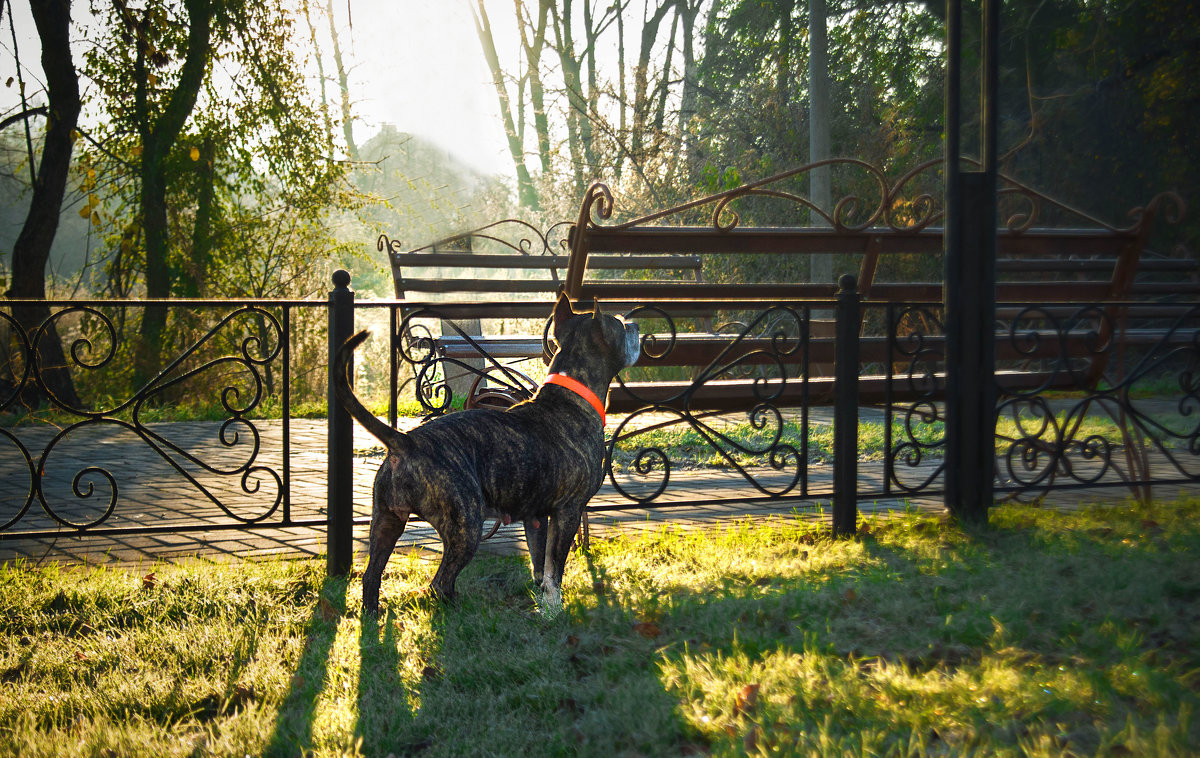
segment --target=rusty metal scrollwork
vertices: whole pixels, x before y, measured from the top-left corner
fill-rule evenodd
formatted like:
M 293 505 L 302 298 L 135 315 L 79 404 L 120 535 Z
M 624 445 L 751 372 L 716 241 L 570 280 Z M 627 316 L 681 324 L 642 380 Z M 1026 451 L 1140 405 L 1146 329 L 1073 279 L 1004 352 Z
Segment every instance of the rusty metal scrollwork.
M 639 503 L 650 503 L 667 491 L 676 464 L 663 446 L 639 441 L 639 437 L 661 429 L 681 426 L 690 430 L 722 461 L 722 467 L 734 471 L 765 497 L 783 497 L 794 490 L 806 472 L 805 453 L 784 439 L 785 421 L 776 403 L 790 384 L 805 382 L 805 377 L 789 377 L 788 367 L 800 363 L 807 348 L 810 316 L 807 307 L 771 306 L 753 315 L 737 333 L 709 335 L 721 343 L 715 357 L 670 398 L 658 401 L 643 397 L 619 376 L 616 382 L 642 406 L 620 421 L 610 440 L 607 461 L 609 481 L 622 496 Z M 748 385 L 755 404 L 744 415 L 752 430 L 760 435 L 757 440 L 735 438 L 714 421 L 723 414 L 691 410 L 692 399 L 715 383 L 733 377 L 741 377 L 745 369 L 752 367 L 756 373 Z M 642 351 L 649 364 L 668 357 L 682 340 L 670 315 L 653 305 L 633 309 L 626 318 L 652 318 L 666 322 L 667 332 L 642 336 Z M 754 464 L 784 475 L 782 480 L 767 481 L 757 473 Z M 750 339 L 765 339 L 766 347 L 746 348 Z M 623 468 L 613 464 L 618 458 L 627 459 Z

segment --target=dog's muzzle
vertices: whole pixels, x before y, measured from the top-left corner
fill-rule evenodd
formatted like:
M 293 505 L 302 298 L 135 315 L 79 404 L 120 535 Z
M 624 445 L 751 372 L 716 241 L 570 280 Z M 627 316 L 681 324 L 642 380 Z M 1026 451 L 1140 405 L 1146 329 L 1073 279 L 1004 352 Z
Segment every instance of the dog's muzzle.
M 641 348 L 640 349 L 639 330 L 637 324 L 631 323 L 623 323 L 625 332 L 624 349 L 624 365 L 628 367 L 636 364 L 640 356 Z

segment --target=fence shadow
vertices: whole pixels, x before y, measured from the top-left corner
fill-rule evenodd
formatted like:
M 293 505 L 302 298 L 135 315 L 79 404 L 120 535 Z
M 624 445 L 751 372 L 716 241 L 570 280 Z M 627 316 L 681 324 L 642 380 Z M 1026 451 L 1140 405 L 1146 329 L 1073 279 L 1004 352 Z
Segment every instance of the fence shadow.
M 328 666 L 337 632 L 338 619 L 345 613 L 348 579 L 336 577 L 326 577 L 320 586 L 311 616 L 306 626 L 304 648 L 290 682 L 288 692 L 280 704 L 273 733 L 263 754 L 270 756 L 293 756 L 304 753 L 312 748 L 312 732 L 316 706 L 329 678 Z

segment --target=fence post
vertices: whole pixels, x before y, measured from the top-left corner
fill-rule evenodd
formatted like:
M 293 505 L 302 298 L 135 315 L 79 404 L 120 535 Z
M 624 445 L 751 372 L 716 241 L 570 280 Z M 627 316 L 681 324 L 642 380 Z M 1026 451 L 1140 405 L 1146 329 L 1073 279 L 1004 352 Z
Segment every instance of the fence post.
M 859 366 L 860 298 L 856 290 L 857 284 L 855 277 L 844 274 L 840 279 L 835 314 L 835 394 L 834 403 L 833 500 L 832 527 L 834 536 L 851 536 L 855 533 L 857 517 Z
M 334 288 L 329 294 L 329 350 L 327 402 L 328 432 L 327 573 L 332 576 L 343 576 L 349 574 L 353 561 L 352 538 L 353 516 L 353 457 L 353 429 L 351 417 L 338 401 L 334 393 L 333 370 L 337 349 L 354 331 L 354 292 L 349 289 L 350 273 L 339 269 L 332 276 Z M 353 363 L 349 374 L 353 378 Z
M 961 1 L 949 3 L 947 24 L 946 175 L 944 282 L 944 308 L 946 376 L 945 407 L 946 448 L 944 500 L 947 508 L 957 519 L 986 525 L 988 510 L 993 502 L 995 405 L 995 306 L 997 111 L 999 16 L 999 0 L 983 0 L 981 25 L 982 52 L 981 133 L 982 171 L 961 170 L 960 110 L 961 56 Z

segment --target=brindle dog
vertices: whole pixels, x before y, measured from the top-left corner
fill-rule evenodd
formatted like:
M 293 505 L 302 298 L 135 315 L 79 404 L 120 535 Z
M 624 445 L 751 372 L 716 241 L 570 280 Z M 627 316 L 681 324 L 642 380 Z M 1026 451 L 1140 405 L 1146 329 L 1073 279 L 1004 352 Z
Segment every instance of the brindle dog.
M 623 367 L 633 365 L 639 354 L 638 328 L 620 318 L 595 312 L 576 313 L 566 297 L 561 295 L 553 311 L 553 335 L 559 347 L 549 366 L 550 376 L 568 377 L 540 386 L 533 398 L 503 410 L 479 408 L 437 417 L 406 433 L 393 429 L 370 413 L 352 393 L 346 371 L 353 350 L 369 335 L 360 331 L 340 347 L 336 357 L 335 387 L 339 400 L 360 423 L 387 446 L 387 456 L 375 477 L 368 563 L 363 582 L 363 607 L 377 613 L 382 572 L 412 512 L 433 525 L 443 543 L 443 555 L 430 589 L 440 599 L 454 598 L 456 577 L 476 553 L 486 518 L 498 514 L 501 519 L 523 521 L 535 582 L 543 588 L 547 604 L 561 605 L 560 588 L 566 561 L 585 506 L 602 484 L 605 449 L 603 406 L 610 382 Z

